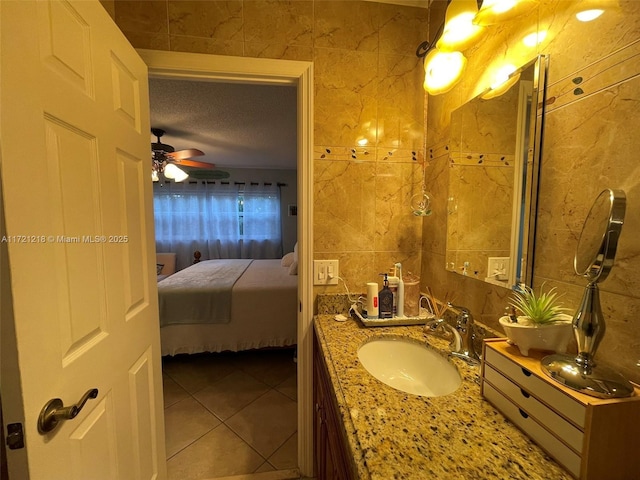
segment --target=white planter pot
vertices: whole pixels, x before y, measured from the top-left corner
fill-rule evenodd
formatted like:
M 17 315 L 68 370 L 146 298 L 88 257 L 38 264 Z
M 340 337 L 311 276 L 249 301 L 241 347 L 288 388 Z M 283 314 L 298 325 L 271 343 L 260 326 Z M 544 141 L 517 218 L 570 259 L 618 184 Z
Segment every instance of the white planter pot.
M 499 323 L 503 328 L 511 344 L 517 345 L 522 355 L 527 357 L 530 349 L 552 351 L 556 353 L 565 353 L 573 332 L 572 323 L 572 317 L 568 315 L 562 315 L 562 321 L 556 323 L 544 325 L 525 325 L 518 323 L 512 323 L 508 316 L 504 316 L 499 319 Z

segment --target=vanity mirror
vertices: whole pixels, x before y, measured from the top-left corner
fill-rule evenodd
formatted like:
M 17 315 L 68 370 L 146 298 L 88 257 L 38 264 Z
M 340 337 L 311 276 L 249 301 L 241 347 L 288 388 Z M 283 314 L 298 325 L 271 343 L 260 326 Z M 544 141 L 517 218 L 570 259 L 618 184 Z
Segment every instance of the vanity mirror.
M 532 270 L 532 248 L 535 219 L 538 166 L 540 160 L 545 86 L 548 57 L 542 55 L 514 72 L 509 79 L 512 86 L 497 96 L 497 90 L 489 90 L 452 112 L 449 148 L 449 184 L 446 259 L 447 270 L 509 288 L 520 283 L 531 284 Z
M 613 265 L 626 210 L 626 196 L 622 190 L 606 189 L 598 196 L 585 221 L 579 240 L 574 261 L 575 273 L 587 279 L 587 285 L 580 306 L 573 319 L 573 328 L 578 350 L 577 356 L 562 354 L 551 355 L 543 358 L 542 363 L 543 371 L 552 378 L 570 388 L 595 397 L 606 398 L 627 397 L 633 395 L 635 389 L 623 376 L 608 366 L 595 363 L 594 357 L 606 330 L 605 321 L 600 303 L 598 284 L 606 279 Z

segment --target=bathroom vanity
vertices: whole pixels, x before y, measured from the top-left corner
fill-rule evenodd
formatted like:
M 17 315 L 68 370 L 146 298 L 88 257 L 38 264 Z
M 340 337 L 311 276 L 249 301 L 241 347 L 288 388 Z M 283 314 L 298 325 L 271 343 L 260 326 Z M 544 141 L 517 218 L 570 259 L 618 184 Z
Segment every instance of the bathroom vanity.
M 481 396 L 480 386 L 481 368 L 470 366 L 461 359 L 450 359 L 462 377 L 462 385 L 453 393 L 437 397 L 423 397 L 402 392 L 384 384 L 367 372 L 358 359 L 358 348 L 373 337 L 399 335 L 419 340 L 446 356 L 449 342 L 423 334 L 423 326 L 405 326 L 365 328 L 354 320 L 336 322 L 332 315 L 317 315 L 314 320 L 315 340 L 315 356 L 316 460 L 320 479 L 328 478 L 351 479 L 432 478 L 441 480 L 460 479 L 508 478 L 528 480 L 569 479 L 573 477 L 502 414 Z
M 315 412 L 314 431 L 316 475 L 319 479 L 330 480 L 350 480 L 358 478 L 349 452 L 346 434 L 339 416 L 339 411 L 334 390 L 328 373 L 328 369 L 316 336 L 314 336 L 314 406 Z

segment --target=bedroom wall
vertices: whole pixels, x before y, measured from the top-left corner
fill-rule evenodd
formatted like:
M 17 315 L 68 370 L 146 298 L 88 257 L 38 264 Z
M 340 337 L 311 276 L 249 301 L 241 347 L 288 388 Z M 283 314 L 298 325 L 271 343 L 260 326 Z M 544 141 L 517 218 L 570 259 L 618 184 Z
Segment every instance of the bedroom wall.
M 607 324 L 607 332 L 595 359 L 613 364 L 631 380 L 640 381 L 640 330 L 638 326 L 640 271 L 640 196 L 637 154 L 640 149 L 640 138 L 637 133 L 640 117 L 640 2 L 620 0 L 618 8 L 589 23 L 577 22 L 571 9 L 576 2 L 541 0 L 538 7 L 529 15 L 488 29 L 479 44 L 466 51 L 468 64 L 462 82 L 447 94 L 428 97 L 427 130 L 427 153 L 430 158 L 425 174 L 434 199 L 434 215 L 424 220 L 423 231 L 422 278 L 440 296 L 455 293 L 457 302 L 469 307 L 476 318 L 500 330 L 497 321 L 506 306 L 509 290 L 445 271 L 446 221 L 446 202 L 448 195 L 448 159 L 445 150 L 449 136 L 449 118 L 451 111 L 479 93 L 486 87 L 493 68 L 503 60 L 522 65 L 539 53 L 549 54 L 548 97 L 540 179 L 538 226 L 535 243 L 534 286 L 557 287 L 565 296 L 565 304 L 573 310 L 578 306 L 586 281 L 573 273 L 573 258 L 584 219 L 596 196 L 605 188 L 622 188 L 627 194 L 627 213 L 614 267 L 610 276 L 600 287 L 602 305 Z M 525 33 L 550 28 L 544 43 L 533 49 L 523 48 L 520 40 Z M 431 31 L 438 28 L 444 13 L 444 2 L 438 0 L 434 6 Z
M 365 282 L 379 279 L 378 273 L 388 270 L 393 263 L 401 261 L 407 270 L 418 272 L 421 264 L 421 220 L 410 213 L 410 198 L 420 192 L 424 146 L 424 123 L 423 66 L 414 51 L 426 37 L 428 18 L 427 9 L 364 1 L 304 1 L 236 0 L 208 2 L 159 0 L 155 1 L 116 1 L 114 7 L 114 20 L 136 48 L 310 61 L 314 62 L 315 115 L 314 120 L 314 259 L 340 259 L 340 273 L 351 291 L 365 291 Z M 316 293 L 344 292 L 344 286 L 316 288 Z

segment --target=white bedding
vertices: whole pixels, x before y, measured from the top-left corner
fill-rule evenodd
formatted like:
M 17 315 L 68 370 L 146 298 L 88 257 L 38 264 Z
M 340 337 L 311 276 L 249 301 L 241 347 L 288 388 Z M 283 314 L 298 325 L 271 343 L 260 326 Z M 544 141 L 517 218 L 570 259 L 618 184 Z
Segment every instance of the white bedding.
M 231 321 L 225 324 L 186 324 L 161 326 L 162 355 L 173 355 L 181 353 L 218 352 L 227 350 L 236 351 L 266 347 L 287 346 L 296 344 L 298 298 L 297 293 L 298 276 L 289 274 L 289 268 L 281 266 L 281 260 L 254 260 L 232 288 Z

